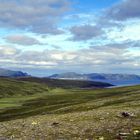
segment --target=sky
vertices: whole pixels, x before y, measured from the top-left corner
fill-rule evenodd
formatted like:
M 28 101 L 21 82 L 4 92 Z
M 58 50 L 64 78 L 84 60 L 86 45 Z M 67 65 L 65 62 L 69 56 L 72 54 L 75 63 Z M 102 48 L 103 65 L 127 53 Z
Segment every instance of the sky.
M 13 70 L 21 70 L 35 76 L 47 76 L 56 73 L 70 72 L 85 73 L 119 73 L 140 74 L 140 7 L 140 0 L 9 0 L 0 0 L 0 67 Z

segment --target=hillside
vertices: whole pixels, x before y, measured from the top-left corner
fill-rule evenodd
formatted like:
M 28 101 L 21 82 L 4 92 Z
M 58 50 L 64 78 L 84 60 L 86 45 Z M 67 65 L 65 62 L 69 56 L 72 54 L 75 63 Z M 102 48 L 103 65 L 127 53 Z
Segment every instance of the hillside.
M 113 86 L 113 85 L 108 83 L 102 82 L 86 81 L 82 80 L 84 81 L 80 80 L 71 80 L 67 79 L 69 80 L 57 79 L 43 78 L 31 77 L 27 77 L 23 78 L 17 78 L 17 80 L 24 81 L 26 81 L 33 82 L 46 84 L 50 87 L 55 88 L 103 88 Z
M 32 83 L 23 81 L 18 81 L 13 79 L 7 78 L 0 78 L 0 98 L 6 97 L 17 96 L 31 95 L 39 93 L 46 91 L 48 91 L 48 87 L 45 85 L 37 83 L 33 83 L 32 81 Z
M 48 90 L 45 88 L 47 84 L 42 84 L 31 82 L 25 82 L 21 81 L 18 91 L 22 91 L 24 87 L 31 90 L 33 94 L 28 94 L 24 95 L 23 93 L 19 96 L 17 96 L 17 91 L 13 86 L 17 86 L 19 83 L 12 79 L 13 84 L 10 82 L 9 89 L 11 86 L 11 90 L 16 96 L 9 96 L 0 98 L 0 136 L 5 139 L 43 139 L 49 139 L 56 140 L 54 139 L 78 140 L 86 140 L 94 139 L 101 140 L 136 140 L 140 139 L 140 99 L 140 86 L 135 86 L 118 88 L 108 89 L 66 89 L 52 88 Z M 124 112 L 128 113 L 128 118 L 122 115 L 123 111 Z M 4 86 L 0 88 L 2 92 L 5 87 Z M 42 91 L 35 91 L 39 88 Z M 21 85 L 26 85 L 25 87 Z

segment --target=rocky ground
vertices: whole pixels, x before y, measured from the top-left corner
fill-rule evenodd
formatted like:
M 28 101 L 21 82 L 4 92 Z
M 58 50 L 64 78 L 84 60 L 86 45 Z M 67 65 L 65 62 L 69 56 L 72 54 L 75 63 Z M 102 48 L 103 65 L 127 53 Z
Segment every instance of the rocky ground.
M 113 109 L 111 108 L 94 109 L 89 111 L 76 113 L 71 113 L 59 115 L 54 115 L 48 114 L 36 116 L 25 119 L 20 119 L 12 121 L 4 122 L 0 123 L 0 140 L 139 140 L 140 138 L 140 112 L 139 108 L 132 109 L 123 107 L 125 108 L 119 109 L 121 108 L 114 107 Z M 124 114 L 126 113 L 126 117 Z

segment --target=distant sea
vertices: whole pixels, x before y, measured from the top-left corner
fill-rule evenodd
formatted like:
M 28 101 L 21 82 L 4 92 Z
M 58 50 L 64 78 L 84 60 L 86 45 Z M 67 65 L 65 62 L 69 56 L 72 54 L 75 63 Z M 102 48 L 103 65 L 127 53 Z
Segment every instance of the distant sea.
M 117 80 L 119 81 L 114 80 L 116 81 L 110 80 L 98 80 L 96 81 L 102 82 L 106 82 L 111 84 L 115 86 L 112 87 L 118 87 L 129 86 L 140 85 L 140 80 L 129 80 L 123 81 Z M 112 88 L 111 86 L 110 88 Z

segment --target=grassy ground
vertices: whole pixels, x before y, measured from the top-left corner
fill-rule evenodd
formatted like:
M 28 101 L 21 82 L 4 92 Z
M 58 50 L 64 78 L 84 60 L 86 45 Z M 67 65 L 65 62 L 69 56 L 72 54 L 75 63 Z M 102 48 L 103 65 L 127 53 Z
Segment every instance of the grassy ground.
M 47 92 L 48 90 L 48 86 L 46 85 L 33 82 L 28 82 L 20 81 L 12 79 L 4 78 L 0 78 L 0 98 L 6 97 L 19 96 L 32 95 L 44 92 Z
M 139 140 L 140 138 L 140 86 L 127 87 L 108 89 L 85 90 L 75 89 L 64 89 L 56 88 L 50 90 L 46 85 L 42 84 L 33 83 L 27 82 L 21 82 L 20 90 L 12 90 L 15 94 L 11 94 L 8 90 L 6 96 L 4 96 L 3 87 L 1 85 L 0 91 L 3 95 L 0 99 L 0 139 L 27 140 L 80 140 Z M 133 115 L 127 118 L 121 115 L 122 112 L 128 112 Z M 8 86 L 11 87 L 16 85 L 15 84 Z M 30 93 L 25 92 L 30 89 Z M 8 84 L 3 84 L 3 86 Z M 27 88 L 26 83 L 28 86 Z

